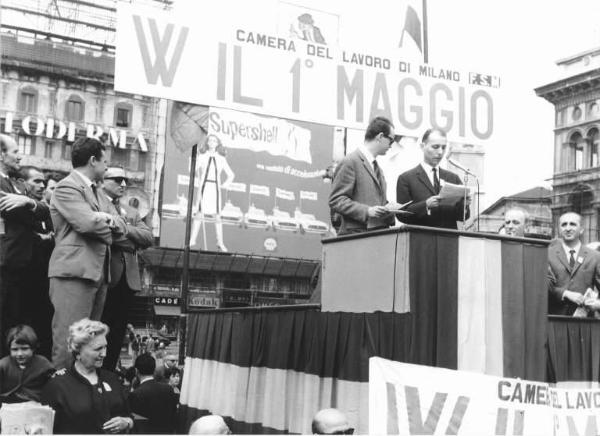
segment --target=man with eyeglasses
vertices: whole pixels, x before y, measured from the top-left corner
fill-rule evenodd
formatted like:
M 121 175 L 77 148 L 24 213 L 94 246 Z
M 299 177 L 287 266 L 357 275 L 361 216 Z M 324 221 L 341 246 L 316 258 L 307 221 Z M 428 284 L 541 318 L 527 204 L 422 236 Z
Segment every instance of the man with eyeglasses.
M 110 278 L 102 320 L 110 328 L 107 338 L 107 354 L 103 364 L 104 368 L 113 371 L 118 362 L 135 293 L 141 290 L 141 282 L 137 257 L 138 250 L 147 248 L 152 245 L 152 233 L 150 229 L 142 220 L 139 214 L 135 209 L 121 205 L 120 200 L 124 194 L 127 186 L 128 179 L 123 168 L 115 167 L 109 167 L 106 171 L 102 185 L 107 212 L 114 216 L 114 220 L 122 222 L 126 232 L 122 235 L 113 237 L 111 248 L 110 269 Z
M 384 117 L 375 117 L 369 124 L 366 131 L 363 144 L 342 159 L 336 169 L 332 183 L 332 188 L 329 199 L 329 207 L 341 217 L 341 224 L 338 234 L 343 235 L 381 229 L 394 225 L 395 221 L 394 216 L 386 206 L 388 202 L 386 196 L 386 180 L 375 157 L 386 154 L 393 142 L 399 141 L 399 136 L 395 135 L 394 127 L 390 120 Z
M 451 203 L 443 203 L 439 194 L 444 183 L 462 184 L 460 177 L 453 172 L 440 168 L 439 164 L 444 156 L 447 148 L 447 141 L 446 134 L 442 129 L 433 128 L 427 130 L 423 135 L 421 142 L 421 147 L 423 154 L 423 161 L 414 168 L 405 172 L 398 177 L 397 184 L 397 203 L 413 202 L 405 208 L 413 215 L 407 215 L 400 218 L 404 223 L 417 225 L 442 228 L 457 229 L 457 221 L 462 221 L 464 213 L 464 199 Z M 466 219 L 470 217 L 469 207 L 471 199 L 469 195 L 467 199 Z
M 528 216 L 527 212 L 525 210 L 518 208 L 512 208 L 505 212 L 504 223 L 504 231 L 505 235 L 509 236 L 518 237 L 524 237 L 525 231 L 525 227 L 527 222 Z
M 334 408 L 320 410 L 315 415 L 312 422 L 312 434 L 333 435 L 352 435 L 355 431 L 350 426 L 346 417 L 342 412 Z

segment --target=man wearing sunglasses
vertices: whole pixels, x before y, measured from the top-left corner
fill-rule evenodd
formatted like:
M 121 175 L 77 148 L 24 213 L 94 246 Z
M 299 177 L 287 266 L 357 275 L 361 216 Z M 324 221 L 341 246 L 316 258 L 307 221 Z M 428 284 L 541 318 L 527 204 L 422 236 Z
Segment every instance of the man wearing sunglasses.
M 113 237 L 111 248 L 110 269 L 110 278 L 102 320 L 110 328 L 107 338 L 107 354 L 103 364 L 104 369 L 114 370 L 118 361 L 128 320 L 133 302 L 134 293 L 141 290 L 141 282 L 137 257 L 137 251 L 152 246 L 152 233 L 149 227 L 144 223 L 136 210 L 128 206 L 121 205 L 120 200 L 125 193 L 128 179 L 123 168 L 115 167 L 109 167 L 106 171 L 102 185 L 107 211 L 125 226 L 126 232 L 122 235 Z
M 341 235 L 385 228 L 395 224 L 394 216 L 385 205 L 388 203 L 386 196 L 386 180 L 375 157 L 385 154 L 394 142 L 400 138 L 395 135 L 393 123 L 385 117 L 376 117 L 369 124 L 366 130 L 364 142 L 355 150 L 342 159 L 336 169 L 332 183 L 332 188 L 329 199 L 329 207 L 341 217 L 341 224 L 338 234 Z
M 320 410 L 315 415 L 312 422 L 312 430 L 313 434 L 332 435 L 352 435 L 355 431 L 350 426 L 346 417 L 342 412 L 334 408 Z

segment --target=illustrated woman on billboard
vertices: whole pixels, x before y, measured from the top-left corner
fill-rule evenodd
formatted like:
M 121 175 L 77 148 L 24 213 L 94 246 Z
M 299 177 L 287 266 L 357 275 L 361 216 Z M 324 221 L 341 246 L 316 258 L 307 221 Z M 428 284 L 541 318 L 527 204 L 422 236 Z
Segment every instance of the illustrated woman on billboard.
M 197 169 L 197 177 L 200 183 L 200 190 L 194 205 L 195 215 L 193 222 L 190 240 L 190 245 L 196 245 L 198 234 L 202 225 L 206 225 L 207 222 L 215 222 L 216 241 L 217 251 L 227 251 L 223 239 L 223 226 L 220 215 L 222 206 L 222 190 L 227 188 L 232 182 L 235 176 L 226 159 L 226 150 L 221 141 L 215 134 L 209 134 L 199 150 Z M 224 173 L 225 180 L 221 181 Z M 205 239 L 205 249 L 206 247 L 206 236 Z

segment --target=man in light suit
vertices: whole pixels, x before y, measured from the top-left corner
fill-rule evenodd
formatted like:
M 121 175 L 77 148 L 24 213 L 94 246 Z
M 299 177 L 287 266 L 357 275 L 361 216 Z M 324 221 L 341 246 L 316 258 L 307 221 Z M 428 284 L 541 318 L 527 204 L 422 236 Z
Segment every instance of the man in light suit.
M 341 235 L 361 232 L 389 227 L 395 223 L 394 217 L 385 206 L 388 202 L 386 198 L 386 182 L 383 174 L 376 160 L 377 156 L 385 154 L 393 142 L 398 140 L 391 121 L 383 117 L 376 117 L 369 124 L 366 131 L 364 143 L 341 160 L 336 169 L 332 183 L 332 188 L 329 199 L 329 205 L 332 210 L 341 216 L 341 224 L 338 234 Z
M 120 200 L 124 193 L 128 180 L 124 170 L 118 167 L 109 167 L 104 175 L 103 194 L 107 202 L 108 210 L 117 220 L 124 220 L 125 234 L 113 237 L 111 248 L 110 267 L 110 278 L 104 310 L 102 316 L 102 321 L 109 326 L 107 354 L 103 364 L 104 368 L 113 371 L 118 361 L 128 320 L 129 313 L 133 304 L 134 293 L 141 290 L 141 282 L 137 254 L 138 250 L 147 248 L 152 245 L 152 233 L 150 229 L 142 220 L 139 214 L 134 208 L 120 205 Z
M 53 345 L 52 360 L 57 369 L 68 366 L 72 360 L 67 348 L 68 327 L 74 322 L 86 317 L 95 320 L 100 320 L 105 301 L 107 284 L 109 277 L 109 250 L 114 234 L 121 234 L 125 232 L 113 216 L 105 211 L 106 207 L 97 183 L 102 180 L 106 169 L 105 148 L 98 140 L 90 138 L 80 138 L 73 144 L 71 156 L 73 171 L 57 184 L 51 199 L 50 211 L 55 232 L 55 247 L 50 259 L 48 275 L 50 279 L 49 289 L 50 297 L 55 310 L 52 322 Z
M 1 328 L 0 337 L 3 339 L 10 328 L 18 324 L 27 322 L 27 311 L 31 308 L 27 299 L 28 292 L 27 279 L 30 274 L 30 266 L 35 253 L 36 238 L 35 229 L 35 222 L 49 219 L 49 209 L 43 202 L 26 196 L 26 185 L 21 182 L 19 173 L 21 156 L 16 142 L 11 136 L 0 134 L 0 225 L 2 229 L 0 233 L 0 324 Z
M 583 232 L 583 228 L 581 224 L 581 216 L 576 213 L 569 212 L 562 215 L 559 219 L 559 230 L 560 238 L 552 243 L 548 250 L 549 272 L 550 283 L 549 288 L 549 313 L 554 314 L 572 316 L 578 306 L 593 310 L 598 306 L 596 299 L 584 299 L 587 288 L 600 288 L 600 253 L 581 244 L 580 238 Z
M 398 177 L 396 189 L 397 202 L 402 204 L 412 200 L 412 203 L 405 209 L 413 214 L 399 218 L 405 223 L 424 226 L 457 229 L 457 221 L 462 221 L 464 212 L 464 200 L 460 200 L 450 204 L 443 203 L 438 195 L 444 182 L 455 184 L 462 184 L 460 178 L 455 174 L 438 166 L 444 155 L 447 147 L 447 141 L 445 132 L 439 129 L 429 129 L 424 133 L 421 143 L 421 148 L 423 152 L 423 162 L 402 174 Z M 467 197 L 467 208 L 466 219 L 470 213 L 469 209 L 470 197 Z

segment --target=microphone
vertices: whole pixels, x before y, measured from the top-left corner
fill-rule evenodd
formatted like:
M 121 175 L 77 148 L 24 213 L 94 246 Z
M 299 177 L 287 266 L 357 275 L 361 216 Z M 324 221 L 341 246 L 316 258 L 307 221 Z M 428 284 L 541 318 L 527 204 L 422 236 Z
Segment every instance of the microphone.
M 472 176 L 477 177 L 474 173 L 457 162 L 450 158 L 447 158 L 447 160 L 450 164 L 459 169 Z

